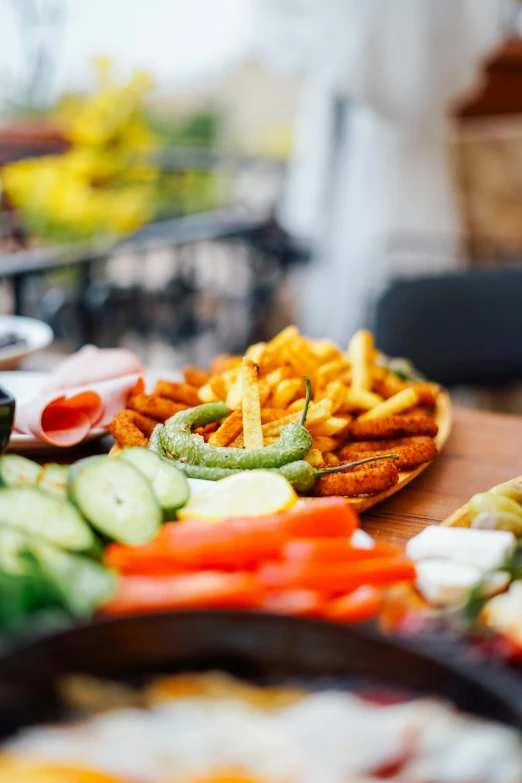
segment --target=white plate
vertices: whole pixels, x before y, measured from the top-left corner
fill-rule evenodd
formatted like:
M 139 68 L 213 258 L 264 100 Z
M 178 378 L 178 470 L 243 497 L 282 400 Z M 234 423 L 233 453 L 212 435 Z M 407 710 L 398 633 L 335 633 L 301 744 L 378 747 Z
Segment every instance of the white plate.
M 51 327 L 39 320 L 20 316 L 6 315 L 0 315 L 0 335 L 7 332 L 12 332 L 25 339 L 25 342 L 0 349 L 0 369 L 14 368 L 20 360 L 31 354 L 43 349 L 52 343 L 54 336 Z
M 47 379 L 48 374 L 43 372 L 3 371 L 0 375 L 0 385 L 13 395 L 17 404 L 21 404 L 34 397 Z M 13 433 L 8 444 L 7 451 L 19 453 L 40 452 L 47 452 L 51 450 L 58 450 L 63 451 L 63 447 L 56 447 L 31 435 Z M 108 432 L 106 428 L 93 428 L 82 442 L 88 442 L 99 438 Z

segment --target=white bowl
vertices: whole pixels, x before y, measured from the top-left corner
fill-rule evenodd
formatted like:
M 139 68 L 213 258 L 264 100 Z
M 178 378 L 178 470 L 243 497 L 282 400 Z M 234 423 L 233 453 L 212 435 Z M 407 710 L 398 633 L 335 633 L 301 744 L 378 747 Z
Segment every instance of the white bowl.
M 24 338 L 25 342 L 0 348 L 0 369 L 4 370 L 16 368 L 22 359 L 27 356 L 43 349 L 52 343 L 54 336 L 51 327 L 39 320 L 22 316 L 6 315 L 0 315 L 0 335 L 7 332 L 12 332 Z

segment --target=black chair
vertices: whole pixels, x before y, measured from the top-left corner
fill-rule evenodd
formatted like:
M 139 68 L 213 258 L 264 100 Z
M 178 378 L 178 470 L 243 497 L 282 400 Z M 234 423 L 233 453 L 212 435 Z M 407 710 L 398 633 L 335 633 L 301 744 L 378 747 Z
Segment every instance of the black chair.
M 427 376 L 447 385 L 487 385 L 522 380 L 522 269 L 502 268 L 494 270 L 477 270 L 397 281 L 392 283 L 377 303 L 375 314 L 375 333 L 377 346 L 388 355 L 408 357 L 418 369 Z

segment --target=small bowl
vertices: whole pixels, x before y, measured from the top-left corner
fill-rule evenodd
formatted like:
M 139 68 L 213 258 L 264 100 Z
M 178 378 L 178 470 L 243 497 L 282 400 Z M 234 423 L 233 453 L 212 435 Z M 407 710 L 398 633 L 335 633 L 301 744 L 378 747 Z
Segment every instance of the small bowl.
M 2 387 L 0 385 L 0 453 L 3 454 L 7 447 L 12 431 L 14 421 L 16 405 L 14 397 Z

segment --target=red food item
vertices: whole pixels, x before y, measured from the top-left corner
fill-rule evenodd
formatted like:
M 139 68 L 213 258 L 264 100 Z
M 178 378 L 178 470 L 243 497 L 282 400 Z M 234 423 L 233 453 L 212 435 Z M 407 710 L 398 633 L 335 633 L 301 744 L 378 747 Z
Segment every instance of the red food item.
M 274 562 L 263 565 L 258 572 L 260 582 L 270 589 L 293 587 L 315 590 L 331 595 L 339 595 L 353 591 L 364 585 L 384 585 L 399 581 L 416 579 L 414 564 L 406 560 L 387 558 L 370 558 L 365 560 L 339 563 L 331 562 L 326 565 L 322 562 Z
M 374 547 L 370 549 L 353 546 L 349 541 L 330 539 L 299 539 L 286 543 L 283 549 L 283 556 L 285 560 L 292 561 L 321 562 L 325 563 L 336 562 L 344 562 L 386 557 L 395 557 L 400 554 L 400 550 L 385 544 L 376 543 Z
M 154 541 L 143 545 L 133 546 L 118 544 L 112 544 L 108 546 L 105 552 L 104 562 L 106 566 L 115 570 L 119 573 L 125 575 L 173 575 L 187 571 L 186 567 L 181 564 L 177 559 L 172 557 L 172 553 L 158 546 L 158 542 Z
M 322 613 L 324 603 L 324 599 L 322 595 L 315 591 L 303 589 L 288 589 L 277 591 L 269 591 L 262 603 L 260 608 L 264 611 L 280 614 L 285 614 L 303 616 L 316 616 Z
M 156 538 L 156 545 L 162 552 L 171 556 L 173 562 L 191 569 L 249 570 L 258 566 L 261 562 L 279 557 L 286 538 L 282 531 L 270 521 L 265 524 L 252 524 L 252 519 L 231 519 L 216 523 L 210 523 L 196 520 L 179 523 L 172 523 L 165 525 Z
M 246 573 L 227 574 L 209 571 L 170 577 L 151 577 L 129 576 L 120 578 L 118 593 L 102 608 L 102 614 L 113 615 L 130 614 L 174 609 L 215 608 L 227 607 L 236 608 L 258 608 L 262 603 L 265 592 L 254 575 Z
M 359 519 L 357 514 L 349 503 L 342 498 L 336 497 L 331 497 L 302 503 L 294 507 L 289 511 L 279 515 L 282 528 L 289 539 L 300 538 L 335 538 L 344 537 L 349 538 L 359 525 Z
M 375 587 L 370 585 L 364 585 L 351 593 L 328 602 L 323 609 L 323 616 L 329 619 L 341 622 L 352 623 L 362 622 L 370 619 L 378 613 L 382 605 L 383 600 L 382 591 Z

